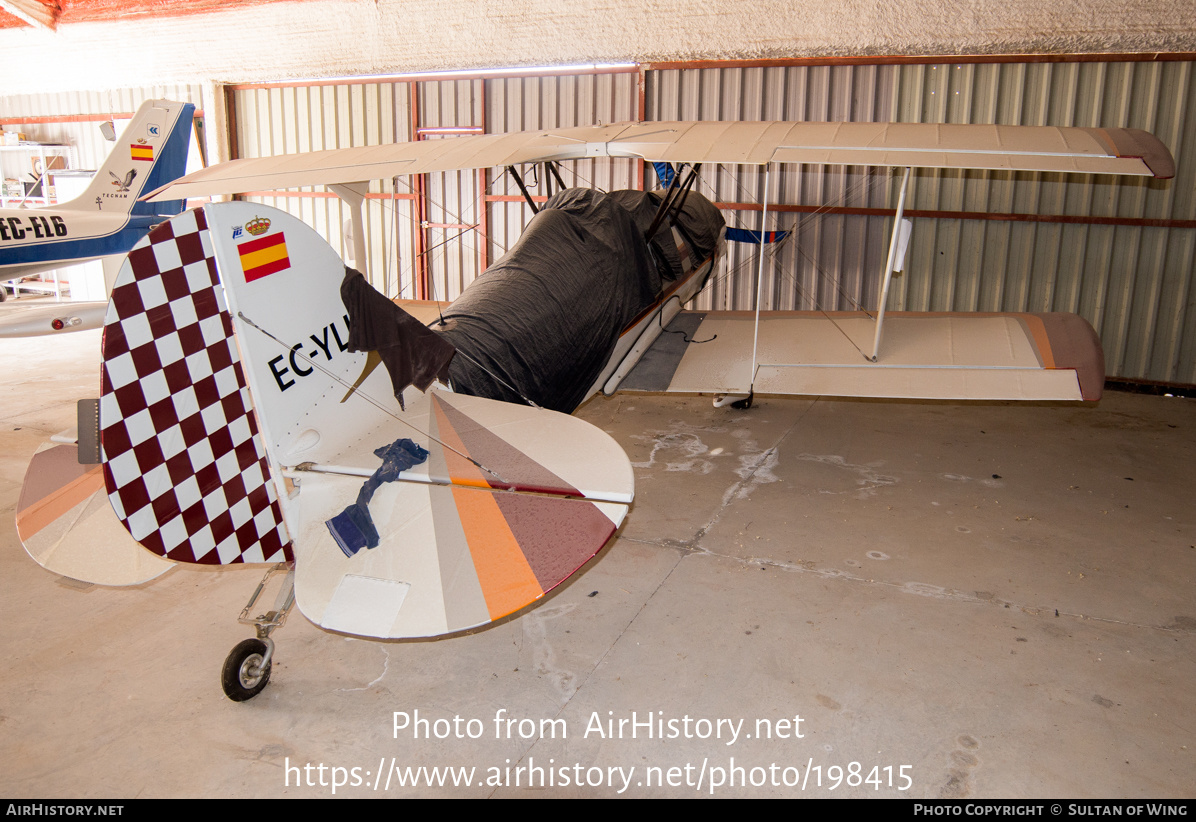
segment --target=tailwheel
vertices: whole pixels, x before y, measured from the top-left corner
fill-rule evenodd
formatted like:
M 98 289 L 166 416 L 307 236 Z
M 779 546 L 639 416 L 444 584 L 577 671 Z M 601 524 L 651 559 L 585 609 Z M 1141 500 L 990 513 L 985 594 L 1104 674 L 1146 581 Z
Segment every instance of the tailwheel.
M 222 684 L 225 694 L 233 701 L 241 702 L 249 700 L 262 691 L 269 681 L 272 664 L 269 660 L 271 650 L 263 640 L 254 638 L 244 640 L 234 647 L 226 659 L 222 670 Z
M 728 406 L 740 410 L 745 410 L 751 408 L 754 400 L 754 390 L 750 389 L 748 394 L 719 394 L 714 397 L 714 407 L 719 408 Z
M 270 634 L 285 623 L 286 618 L 294 603 L 294 573 L 293 562 L 275 564 L 266 572 L 237 621 L 254 627 L 257 637 L 245 640 L 236 645 L 225 660 L 222 672 L 222 688 L 232 701 L 245 702 L 261 692 L 269 681 L 275 646 Z M 271 578 L 277 575 L 285 575 L 273 609 L 256 616 L 250 616 Z

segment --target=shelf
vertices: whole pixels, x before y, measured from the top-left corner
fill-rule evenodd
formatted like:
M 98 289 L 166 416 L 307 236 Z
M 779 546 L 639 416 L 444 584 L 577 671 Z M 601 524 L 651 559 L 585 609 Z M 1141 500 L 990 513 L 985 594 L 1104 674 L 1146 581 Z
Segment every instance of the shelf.
M 40 183 L 46 172 L 69 169 L 73 164 L 73 149 L 70 145 L 30 143 L 26 142 L 17 146 L 0 145 L 0 183 L 14 178 L 23 184 L 31 183 L 31 175 L 36 174 Z M 53 197 L 15 195 L 0 186 L 0 207 L 53 205 L 56 201 Z

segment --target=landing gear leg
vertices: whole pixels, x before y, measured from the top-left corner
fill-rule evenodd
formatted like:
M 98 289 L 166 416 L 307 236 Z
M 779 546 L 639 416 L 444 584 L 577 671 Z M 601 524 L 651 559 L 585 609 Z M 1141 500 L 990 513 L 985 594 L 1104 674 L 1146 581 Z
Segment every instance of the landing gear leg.
M 285 623 L 286 618 L 294 604 L 294 568 L 292 563 L 279 563 L 268 570 L 240 615 L 239 623 L 255 626 L 257 638 L 245 640 L 235 646 L 226 659 L 222 671 L 222 686 L 226 695 L 233 701 L 242 702 L 255 697 L 268 683 L 272 666 L 272 658 L 275 646 L 270 634 Z M 249 616 L 271 577 L 281 573 L 286 573 L 273 609 L 255 617 Z

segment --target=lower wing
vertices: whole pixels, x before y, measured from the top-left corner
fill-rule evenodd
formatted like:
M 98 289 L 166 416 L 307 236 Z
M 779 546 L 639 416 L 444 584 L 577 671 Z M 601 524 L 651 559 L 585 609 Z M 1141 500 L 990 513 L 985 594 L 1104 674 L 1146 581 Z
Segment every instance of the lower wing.
M 762 312 L 757 336 L 754 315 L 749 312 L 682 312 L 660 337 L 620 386 L 624 390 L 744 394 L 749 393 L 964 400 L 1099 400 L 1104 382 L 1104 360 L 1098 337 L 1087 322 L 1076 315 L 1060 313 L 1013 313 L 1005 314 L 888 312 L 876 362 L 870 359 L 874 344 L 875 318 L 863 312 Z

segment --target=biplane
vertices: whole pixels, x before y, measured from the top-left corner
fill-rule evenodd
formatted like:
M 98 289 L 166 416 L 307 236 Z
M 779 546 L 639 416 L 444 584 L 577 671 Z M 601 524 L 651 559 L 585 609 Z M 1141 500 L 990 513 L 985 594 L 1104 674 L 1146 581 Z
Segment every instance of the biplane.
M 222 669 L 225 693 L 234 700 L 251 699 L 268 681 L 274 649 L 271 634 L 296 602 L 305 616 L 327 630 L 375 638 L 442 636 L 485 625 L 535 603 L 599 552 L 626 517 L 635 492 L 631 465 L 617 442 L 569 413 L 591 395 L 630 389 L 728 395 L 746 408 L 755 393 L 978 399 L 1097 399 L 1105 376 L 1098 338 L 1084 319 L 1058 314 L 885 314 L 886 292 L 899 262 L 904 193 L 911 167 L 966 168 L 1172 176 L 1174 161 L 1158 139 L 1135 130 L 910 124 L 653 122 L 471 137 L 234 161 L 191 174 L 150 194 L 151 201 L 326 184 L 352 204 L 359 229 L 363 181 L 406 174 L 612 156 L 689 166 L 658 192 L 561 189 L 536 211 L 518 243 L 451 303 L 388 300 L 345 264 L 316 232 L 287 213 L 249 202 L 210 203 L 159 225 L 130 252 L 117 280 L 105 319 L 100 398 L 81 419 L 77 445 L 53 445 L 35 455 L 18 508 L 18 529 L 30 555 L 58 574 L 110 584 L 137 584 L 175 563 L 267 563 L 286 575 L 273 610 L 250 617 L 265 580 L 241 616 L 258 634 L 235 647 Z M 872 312 L 683 312 L 709 279 L 726 247 L 722 216 L 692 185 L 701 163 L 886 165 L 906 168 L 878 304 Z
M 56 206 L 32 208 L 7 208 L 0 210 L 0 279 L 6 280 L 129 251 L 150 229 L 184 210 L 182 199 L 145 202 L 140 198 L 185 173 L 195 105 L 163 100 L 149 100 L 138 108 L 86 189 L 74 199 Z M 13 337 L 28 336 L 100 327 L 106 304 L 77 304 L 26 311 L 7 319 L 0 327 L 0 335 Z

